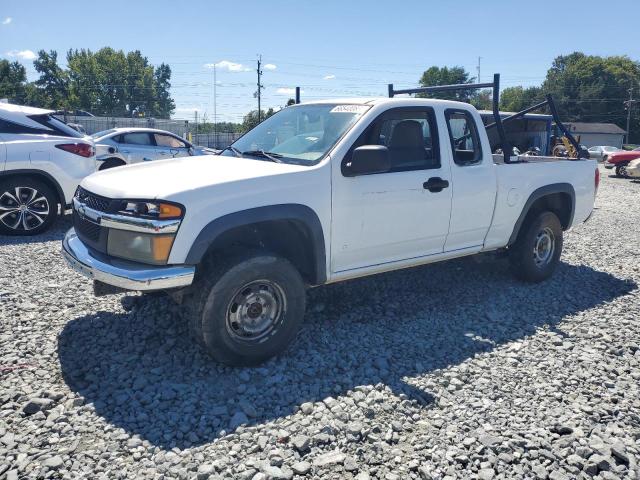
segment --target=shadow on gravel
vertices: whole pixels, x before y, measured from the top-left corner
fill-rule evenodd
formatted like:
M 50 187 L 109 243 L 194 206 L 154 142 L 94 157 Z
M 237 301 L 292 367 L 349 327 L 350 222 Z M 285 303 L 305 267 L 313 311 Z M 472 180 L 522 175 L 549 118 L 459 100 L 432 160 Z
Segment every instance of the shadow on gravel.
M 258 368 L 234 369 L 219 365 L 203 354 L 187 335 L 177 307 L 166 298 L 131 297 L 133 308 L 129 313 L 98 312 L 69 321 L 59 336 L 59 357 L 64 378 L 71 389 L 84 397 L 105 420 L 162 448 L 185 447 L 204 444 L 232 430 L 232 416 L 242 409 L 249 414 L 249 424 L 267 423 L 294 412 L 301 403 L 319 401 L 329 396 L 338 396 L 360 385 L 386 384 L 394 391 L 427 407 L 435 400 L 429 390 L 412 385 L 425 384 L 416 378 L 462 362 L 505 343 L 534 334 L 539 327 L 555 328 L 562 319 L 603 304 L 634 290 L 637 285 L 585 266 L 561 265 L 552 280 L 535 286 L 513 282 L 504 262 L 478 257 L 390 273 L 315 289 L 309 293 L 308 313 L 302 332 L 288 352 Z
M 72 226 L 72 217 L 70 213 L 63 216 L 59 216 L 54 225 L 51 229 L 41 234 L 32 236 L 16 236 L 0 235 L 0 246 L 6 245 L 29 244 L 35 244 L 53 241 L 62 241 L 66 233 Z

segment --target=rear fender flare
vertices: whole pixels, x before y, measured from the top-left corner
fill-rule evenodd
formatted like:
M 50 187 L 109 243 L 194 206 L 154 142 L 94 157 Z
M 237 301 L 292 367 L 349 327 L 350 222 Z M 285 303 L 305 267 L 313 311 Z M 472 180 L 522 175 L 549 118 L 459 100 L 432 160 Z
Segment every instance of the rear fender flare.
M 571 207 L 568 225 L 568 227 L 572 225 L 575 209 L 575 189 L 570 183 L 558 183 L 544 186 L 534 190 L 527 200 L 516 222 L 508 243 L 508 246 L 513 244 L 516 240 L 523 224 L 531 208 L 536 201 L 548 195 L 559 193 L 564 193 L 569 195 L 571 199 Z

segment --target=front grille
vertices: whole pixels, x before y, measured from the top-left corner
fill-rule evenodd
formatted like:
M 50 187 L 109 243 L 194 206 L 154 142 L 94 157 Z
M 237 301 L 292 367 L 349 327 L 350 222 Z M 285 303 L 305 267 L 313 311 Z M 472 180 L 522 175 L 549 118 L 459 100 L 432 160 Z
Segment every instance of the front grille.
M 101 229 L 100 225 L 96 224 L 85 219 L 81 218 L 76 214 L 74 220 L 74 224 L 76 231 L 80 236 L 88 239 L 93 242 L 98 242 L 100 235 Z
M 112 202 L 110 199 L 96 195 L 82 188 L 83 187 L 78 187 L 75 197 L 81 202 L 85 204 L 92 209 L 104 212 L 108 212 L 110 206 Z

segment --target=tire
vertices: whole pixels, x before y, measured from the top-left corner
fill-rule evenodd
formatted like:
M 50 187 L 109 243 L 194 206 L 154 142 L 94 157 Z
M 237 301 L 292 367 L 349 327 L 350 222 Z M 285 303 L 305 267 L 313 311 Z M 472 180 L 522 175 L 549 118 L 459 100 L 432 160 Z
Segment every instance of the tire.
M 99 171 L 100 171 L 121 166 L 125 165 L 126 164 L 122 161 L 117 159 L 107 159 L 107 160 L 103 162 L 101 166 L 99 167 Z
M 629 178 L 627 173 L 626 170 L 627 164 L 620 164 L 615 167 L 615 172 L 618 177 L 627 178 Z
M 197 281 L 193 288 L 194 294 L 186 303 L 188 321 L 192 335 L 212 357 L 222 363 L 232 366 L 246 366 L 257 365 L 286 350 L 301 326 L 305 310 L 306 294 L 303 280 L 296 268 L 286 259 L 264 252 L 249 251 L 235 255 L 226 260 L 218 258 L 210 262 L 213 266 Z
M 0 234 L 6 235 L 23 236 L 37 235 L 47 230 L 54 224 L 58 214 L 58 207 L 59 199 L 53 188 L 43 181 L 33 178 L 16 176 L 0 182 Z
M 553 274 L 559 262 L 563 246 L 563 232 L 561 224 L 557 216 L 553 212 L 545 211 L 531 217 L 523 226 L 514 245 L 509 248 L 509 257 L 513 274 L 522 281 L 537 283 L 547 279 Z
M 601 163 L 606 163 L 608 158 L 608 156 L 606 155 L 602 157 Z

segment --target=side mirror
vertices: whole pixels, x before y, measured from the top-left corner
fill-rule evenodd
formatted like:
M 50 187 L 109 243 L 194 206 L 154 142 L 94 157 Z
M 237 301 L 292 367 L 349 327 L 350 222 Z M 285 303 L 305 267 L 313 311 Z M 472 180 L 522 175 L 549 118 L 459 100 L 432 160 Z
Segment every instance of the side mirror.
M 365 145 L 356 148 L 353 152 L 351 161 L 345 165 L 345 176 L 356 176 L 388 172 L 391 168 L 391 162 L 388 147 L 379 145 Z

